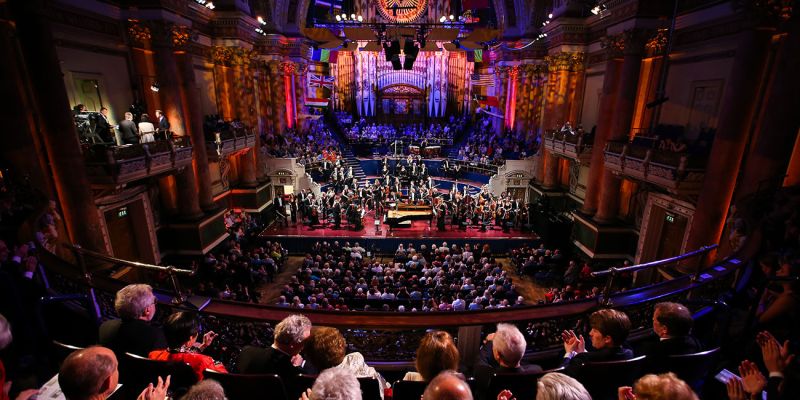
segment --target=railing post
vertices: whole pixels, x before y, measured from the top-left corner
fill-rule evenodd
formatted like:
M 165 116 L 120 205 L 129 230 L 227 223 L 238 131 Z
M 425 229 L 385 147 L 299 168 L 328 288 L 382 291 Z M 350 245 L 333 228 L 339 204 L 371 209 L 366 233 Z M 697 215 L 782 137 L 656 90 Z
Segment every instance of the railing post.
M 613 287 L 614 280 L 617 274 L 617 269 L 618 268 L 614 267 L 609 268 L 610 273 L 605 286 L 602 293 L 602 298 L 600 302 L 601 306 L 609 307 L 613 306 L 610 297 L 611 290 Z
M 100 309 L 96 296 L 92 282 L 92 277 L 87 268 L 85 259 L 82 253 L 82 247 L 76 244 L 72 246 L 75 256 L 82 273 L 84 281 L 88 288 L 88 297 L 92 310 L 86 310 L 91 313 L 96 325 L 99 326 L 102 319 L 102 315 Z

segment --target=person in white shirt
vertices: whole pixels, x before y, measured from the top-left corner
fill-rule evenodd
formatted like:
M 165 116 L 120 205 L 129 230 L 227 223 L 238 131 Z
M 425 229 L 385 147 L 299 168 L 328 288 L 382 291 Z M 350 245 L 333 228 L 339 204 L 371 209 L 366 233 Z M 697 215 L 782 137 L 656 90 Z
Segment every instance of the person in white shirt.
M 155 129 L 154 125 L 150 121 L 148 114 L 142 114 L 138 127 L 140 136 L 140 143 L 149 143 L 155 141 Z

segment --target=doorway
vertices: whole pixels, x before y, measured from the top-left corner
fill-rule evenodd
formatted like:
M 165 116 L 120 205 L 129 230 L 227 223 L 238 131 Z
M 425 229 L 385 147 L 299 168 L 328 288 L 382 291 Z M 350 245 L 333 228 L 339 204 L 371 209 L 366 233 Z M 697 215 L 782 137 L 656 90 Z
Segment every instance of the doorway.
M 132 210 L 130 205 L 125 205 L 105 211 L 105 216 L 107 228 L 114 256 L 126 260 L 141 260 L 141 255 L 139 251 L 139 246 L 133 220 L 131 214 Z

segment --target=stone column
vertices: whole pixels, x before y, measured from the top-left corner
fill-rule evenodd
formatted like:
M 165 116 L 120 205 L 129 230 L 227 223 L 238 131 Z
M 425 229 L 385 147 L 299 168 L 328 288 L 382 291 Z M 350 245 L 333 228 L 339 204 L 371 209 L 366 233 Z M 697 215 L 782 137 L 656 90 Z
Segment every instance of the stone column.
M 177 192 L 178 208 L 178 215 L 180 219 L 189 221 L 199 219 L 203 216 L 203 212 L 200 207 L 197 189 L 197 184 L 193 168 L 189 167 L 184 167 L 175 176 Z
M 205 135 L 203 129 L 204 116 L 200 102 L 200 95 L 197 85 L 193 62 L 193 55 L 185 49 L 186 43 L 179 40 L 176 44 L 184 48 L 176 52 L 176 58 L 178 65 L 178 76 L 181 83 L 180 87 L 184 97 L 187 114 L 187 127 L 193 146 L 194 170 L 196 177 L 200 207 L 207 212 L 218 208 L 214 202 L 208 160 Z M 178 37 L 184 37 L 182 33 Z M 188 33 L 185 39 L 188 41 Z
M 286 104 L 284 88 L 283 69 L 279 61 L 273 61 L 269 63 L 272 102 L 273 110 L 273 119 L 276 134 L 282 134 L 287 127 L 286 118 Z
M 506 114 L 507 121 L 506 122 L 506 127 L 513 130 L 514 128 L 516 117 L 516 110 L 518 106 L 517 99 L 517 80 L 519 76 L 519 67 L 515 66 L 510 69 L 509 74 L 509 88 L 508 92 L 509 104 L 506 106 L 508 110 Z
M 178 73 L 177 63 L 174 51 L 176 41 L 183 40 L 177 36 L 179 32 L 172 23 L 160 21 L 150 23 L 153 34 L 151 42 L 157 78 L 160 88 L 158 93 L 162 109 L 170 124 L 170 130 L 177 135 L 182 136 L 187 134 L 185 127 L 187 120 L 181 94 L 181 88 L 177 79 Z M 159 124 L 155 120 L 155 115 L 150 115 L 155 125 Z
M 800 110 L 800 74 L 800 56 L 800 19 L 797 15 L 789 24 L 787 34 L 783 36 L 774 65 L 772 76 L 762 109 L 755 140 L 745 159 L 744 172 L 737 188 L 735 197 L 737 203 L 759 190 L 774 191 L 782 185 L 790 162 L 800 126 L 796 113 Z
M 299 121 L 299 115 L 303 114 L 307 114 L 304 110 L 305 99 L 306 77 L 308 70 L 308 64 L 298 64 L 294 74 L 294 100 L 296 113 L 296 117 Z M 299 130 L 303 126 L 298 126 Z
M 636 30 L 622 32 L 621 37 L 616 39 L 622 41 L 624 55 L 618 84 L 617 95 L 615 100 L 610 131 L 607 132 L 609 140 L 614 141 L 627 140 L 630 132 L 631 122 L 633 115 L 639 81 L 644 41 L 647 35 L 646 31 Z M 621 179 L 604 169 L 597 211 L 594 217 L 595 221 L 603 223 L 613 221 L 618 214 Z
M 287 127 L 292 128 L 296 127 L 296 118 L 297 120 L 294 98 L 294 87 L 293 76 L 296 69 L 296 64 L 292 62 L 284 62 L 281 64 L 283 71 L 283 82 L 284 90 L 286 119 Z
M 499 80 L 499 85 L 495 93 L 495 97 L 497 97 L 499 105 L 498 108 L 498 115 L 501 110 L 504 117 L 502 121 L 498 121 L 494 125 L 496 132 L 502 132 L 507 125 L 508 112 L 507 107 L 508 101 L 509 75 L 510 67 L 502 66 L 494 68 Z
M 758 29 L 748 29 L 738 35 L 736 53 L 730 76 L 726 81 L 717 131 L 712 147 L 706 168 L 703 189 L 700 193 L 687 240 L 686 249 L 693 250 L 705 245 L 718 242 L 722 234 L 724 223 L 732 197 L 737 177 L 757 103 L 755 99 L 760 85 L 760 80 L 752 78 L 762 76 L 772 34 L 772 30 Z
M 583 54 L 562 52 L 546 57 L 549 73 L 549 83 L 547 88 L 545 109 L 541 124 L 541 140 L 543 159 L 540 165 L 543 169 L 542 186 L 547 189 L 557 188 L 558 184 L 558 166 L 559 160 L 549 151 L 544 148 L 544 139 L 548 132 L 564 124 L 569 115 L 572 99 L 569 88 L 570 76 L 583 64 Z
M 78 139 L 78 135 L 71 115 L 69 102 L 47 12 L 46 2 L 39 0 L 8 2 L 8 11 L 15 21 L 16 37 L 27 67 L 30 89 L 33 93 L 33 103 L 37 113 L 46 117 L 41 119 L 39 134 L 44 145 L 58 198 L 63 214 L 70 241 L 91 250 L 105 252 L 105 248 L 100 215 L 96 206 L 86 170 Z

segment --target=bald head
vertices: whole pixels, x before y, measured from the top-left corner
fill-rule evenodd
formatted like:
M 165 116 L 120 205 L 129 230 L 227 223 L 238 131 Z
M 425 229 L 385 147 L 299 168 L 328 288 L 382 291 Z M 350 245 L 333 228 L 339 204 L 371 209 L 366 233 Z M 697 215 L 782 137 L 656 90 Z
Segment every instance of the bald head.
M 115 355 L 109 348 L 94 346 L 71 353 L 65 360 L 60 369 L 58 378 L 59 384 L 66 398 L 70 400 L 104 399 L 112 393 L 118 382 L 118 363 Z
M 442 372 L 433 379 L 426 388 L 423 395 L 422 400 L 472 400 L 473 398 L 469 387 L 457 372 L 451 370 L 447 370 Z

